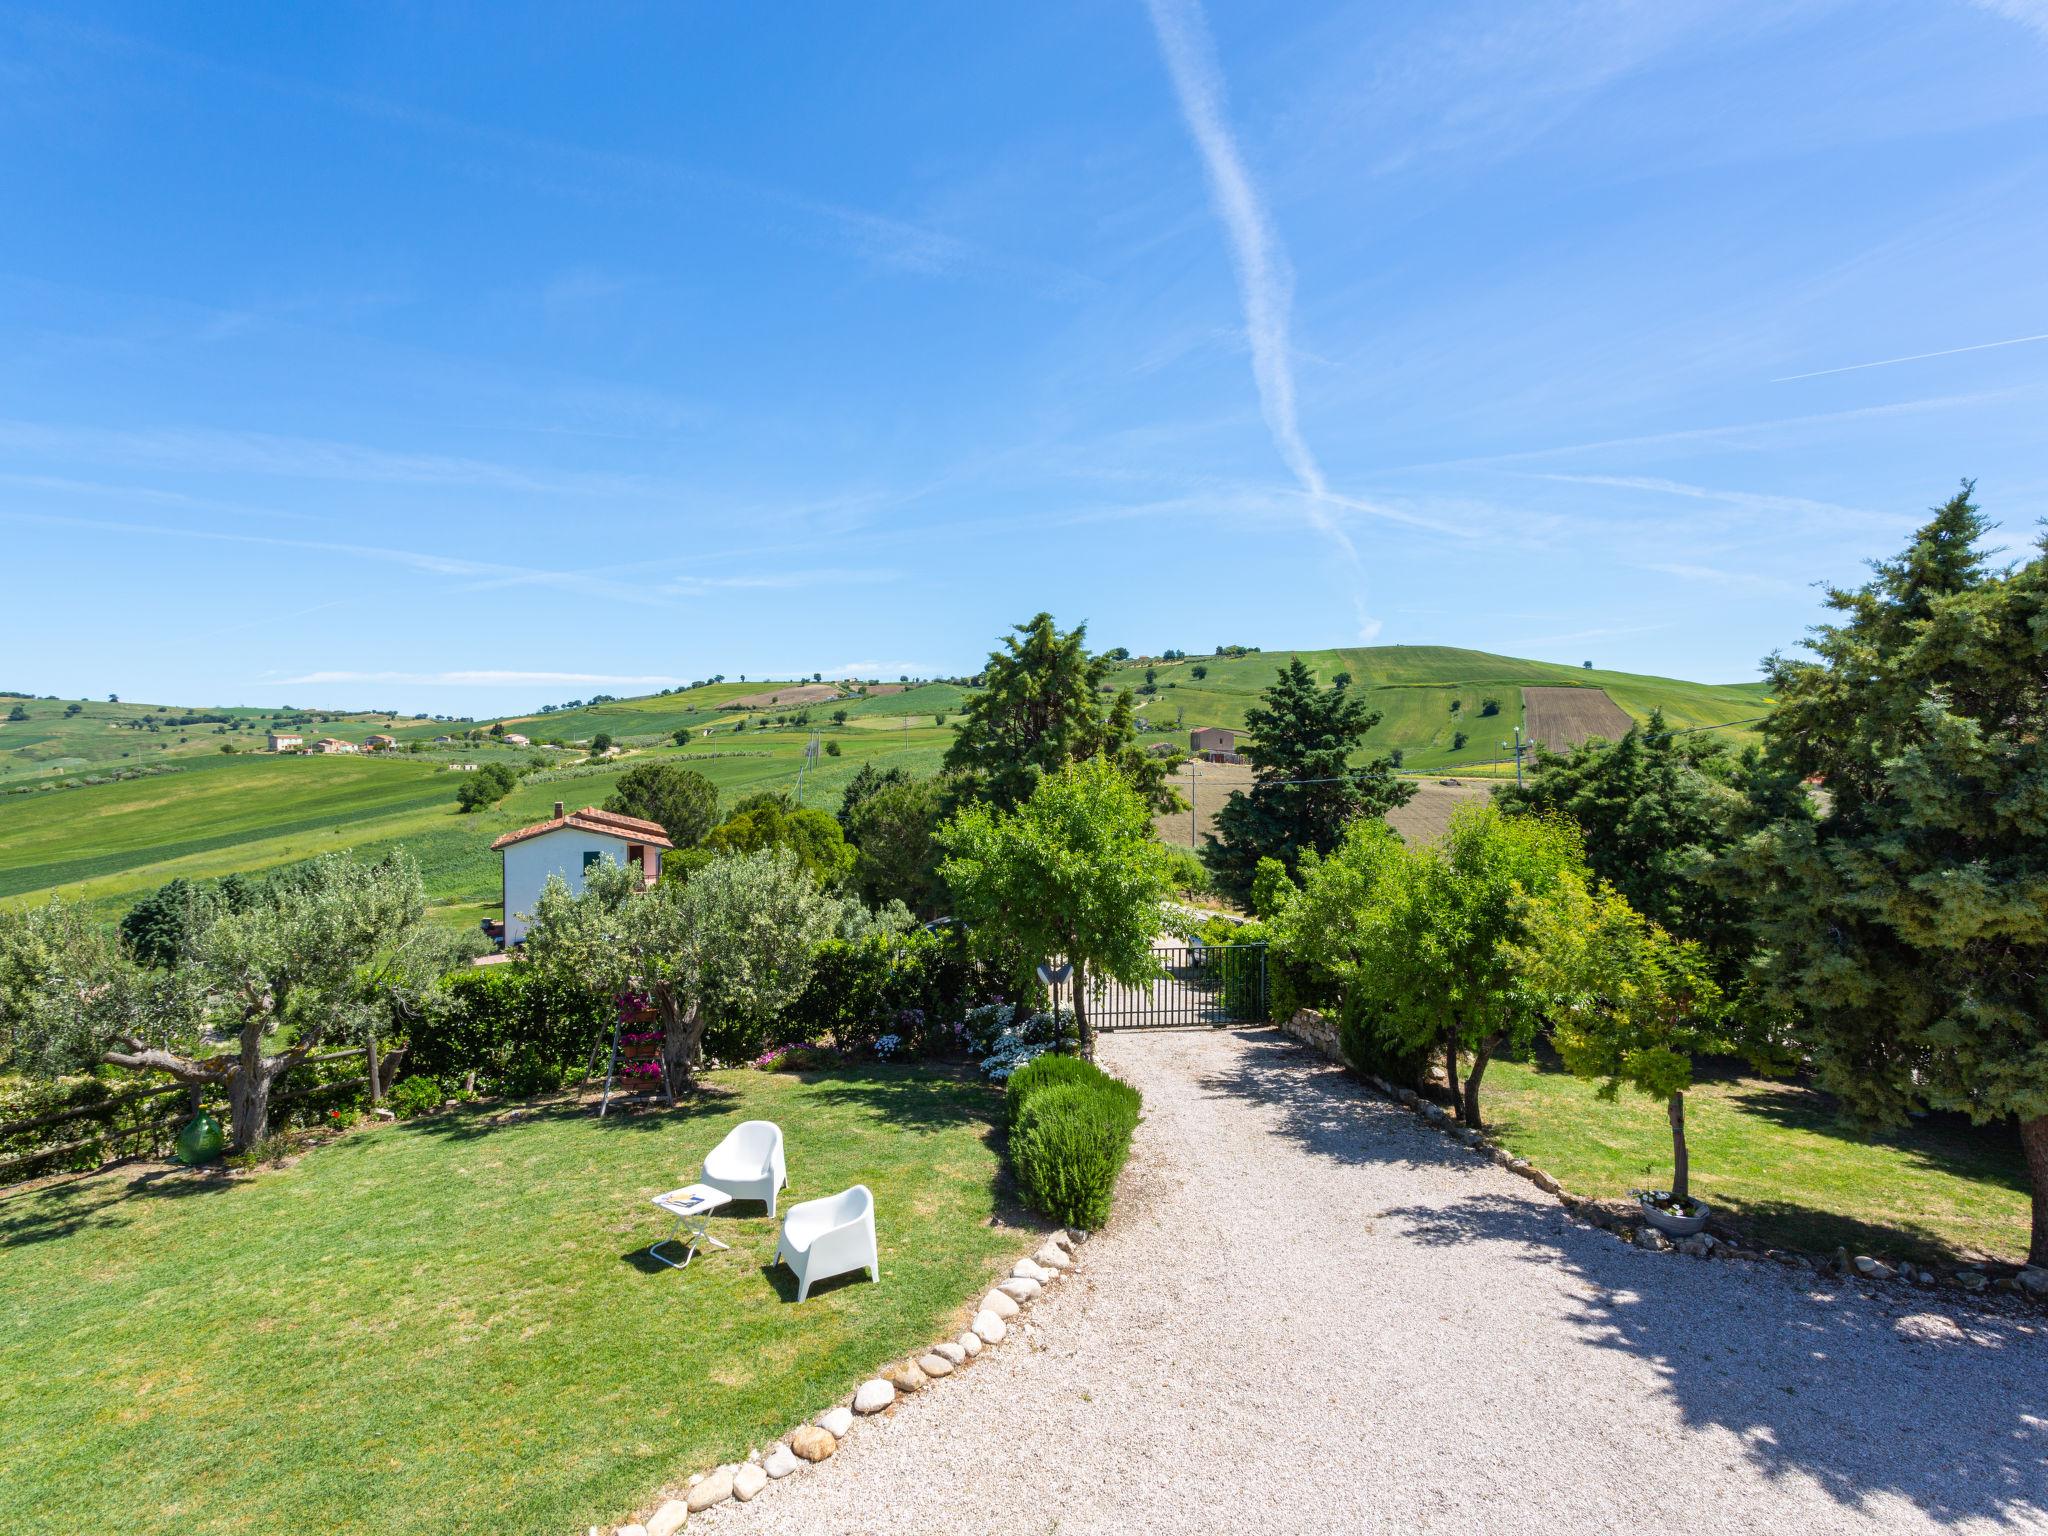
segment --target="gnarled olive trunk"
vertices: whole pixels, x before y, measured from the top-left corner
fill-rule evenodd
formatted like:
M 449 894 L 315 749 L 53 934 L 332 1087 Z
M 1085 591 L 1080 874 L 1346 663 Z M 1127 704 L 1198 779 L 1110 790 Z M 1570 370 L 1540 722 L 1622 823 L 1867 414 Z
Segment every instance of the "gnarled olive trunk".
M 675 1090 L 694 1087 L 694 1074 L 700 1057 L 704 1023 L 700 1002 L 694 997 L 685 999 L 676 986 L 664 984 L 654 988 L 654 1003 L 663 1027 L 663 1055 L 666 1080 L 672 1097 Z
M 1462 1105 L 1462 1098 L 1458 1068 L 1459 1046 L 1456 1031 L 1447 1031 L 1444 1048 L 1448 1088 L 1454 1109 Z

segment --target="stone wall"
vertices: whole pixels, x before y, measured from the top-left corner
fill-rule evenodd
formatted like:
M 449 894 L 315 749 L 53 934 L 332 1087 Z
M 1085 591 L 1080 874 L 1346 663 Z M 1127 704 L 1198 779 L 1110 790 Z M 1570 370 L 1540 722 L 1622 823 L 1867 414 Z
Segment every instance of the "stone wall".
M 1349 1065 L 1343 1052 L 1337 1025 L 1318 1010 L 1303 1008 L 1279 1025 L 1283 1031 L 1339 1064 Z

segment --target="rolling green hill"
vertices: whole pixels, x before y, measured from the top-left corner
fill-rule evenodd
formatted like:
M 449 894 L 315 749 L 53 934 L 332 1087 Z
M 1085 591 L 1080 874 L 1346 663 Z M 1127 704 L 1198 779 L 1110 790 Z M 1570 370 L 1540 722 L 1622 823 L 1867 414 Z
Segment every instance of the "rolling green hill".
M 1330 650 L 1264 651 L 1237 658 L 1195 656 L 1172 662 L 1135 660 L 1118 669 L 1117 682 L 1140 688 L 1147 665 L 1156 670 L 1155 692 L 1142 698 L 1147 725 L 1180 735 L 1197 726 L 1243 727 L 1245 711 L 1280 670 L 1298 655 L 1324 684 L 1346 671 L 1382 718 L 1366 742 L 1368 757 L 1399 747 L 1407 770 L 1476 772 L 1513 758 L 1502 746 L 1522 721 L 1523 686 L 1586 686 L 1602 688 L 1619 707 L 1640 721 L 1660 704 L 1673 728 L 1716 726 L 1754 719 L 1767 709 L 1767 692 L 1761 683 L 1717 685 L 1525 660 L 1447 646 L 1389 646 Z M 1748 739 L 1750 732 L 1737 728 L 1724 733 L 1732 743 Z M 1481 716 L 1489 698 L 1499 706 L 1497 714 Z M 1460 730 L 1468 737 L 1462 749 L 1453 745 Z
M 814 730 L 841 748 L 805 772 L 804 800 L 832 810 L 862 762 L 896 763 L 921 774 L 937 769 L 968 690 L 943 682 L 810 705 L 805 726 L 796 708 L 746 710 L 732 701 L 778 686 L 776 680 L 755 679 L 502 719 L 506 729 L 542 741 L 586 742 L 602 731 L 628 750 L 624 758 L 592 764 L 581 751 L 515 748 L 463 735 L 493 723 L 300 710 L 216 709 L 0 697 L 0 719 L 18 701 L 30 718 L 0 725 L 0 902 L 36 901 L 57 892 L 116 912 L 173 875 L 202 879 L 278 866 L 337 848 L 372 856 L 402 845 L 420 862 L 439 916 L 464 925 L 496 910 L 499 874 L 489 844 L 500 832 L 544 818 L 557 798 L 575 806 L 602 802 L 625 767 L 655 759 L 685 762 L 705 773 L 728 799 L 762 788 L 794 790 L 805 744 Z M 1384 717 L 1367 740 L 1367 755 L 1399 747 L 1409 771 L 1485 771 L 1522 717 L 1522 686 L 1597 686 L 1637 719 L 1659 704 L 1676 727 L 1719 725 L 1758 716 L 1767 704 L 1761 684 L 1709 685 L 1536 662 L 1447 647 L 1374 647 L 1157 662 L 1156 691 L 1142 698 L 1144 719 L 1159 736 L 1185 746 L 1188 727 L 1243 724 L 1245 710 L 1295 653 L 1325 681 L 1346 670 Z M 456 763 L 539 757 L 548 762 L 495 810 L 466 816 L 455 810 Z M 276 756 L 260 751 L 269 725 L 300 721 L 307 732 L 359 740 L 376 730 L 398 737 L 401 750 L 375 757 Z M 1133 662 L 1114 673 L 1116 684 L 1141 688 L 1145 662 Z M 1499 713 L 1479 715 L 1489 698 Z

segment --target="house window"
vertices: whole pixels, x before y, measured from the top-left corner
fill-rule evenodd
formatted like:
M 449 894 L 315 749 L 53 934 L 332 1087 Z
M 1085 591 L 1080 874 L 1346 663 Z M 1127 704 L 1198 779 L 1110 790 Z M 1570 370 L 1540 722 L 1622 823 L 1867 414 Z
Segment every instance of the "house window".
M 598 851 L 585 851 L 582 856 L 582 870 L 586 877 L 591 869 L 602 860 L 603 854 Z

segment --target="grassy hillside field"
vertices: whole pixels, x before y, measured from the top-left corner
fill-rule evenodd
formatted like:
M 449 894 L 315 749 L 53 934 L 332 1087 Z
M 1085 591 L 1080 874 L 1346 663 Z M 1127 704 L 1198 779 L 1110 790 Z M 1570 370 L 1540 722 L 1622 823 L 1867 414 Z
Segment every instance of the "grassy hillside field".
M 1762 715 L 1768 696 L 1762 683 L 1716 685 L 1524 660 L 1446 646 L 1390 646 L 1331 650 L 1267 651 L 1240 658 L 1192 657 L 1176 662 L 1154 662 L 1157 692 L 1144 699 L 1143 717 L 1154 727 L 1218 725 L 1239 728 L 1259 693 L 1297 654 L 1324 684 L 1345 671 L 1383 718 L 1367 739 L 1367 757 L 1400 747 L 1408 770 L 1472 772 L 1494 763 L 1512 764 L 1512 751 L 1501 748 L 1523 721 L 1523 686 L 1596 686 L 1633 718 L 1643 721 L 1660 704 L 1673 727 L 1719 726 Z M 1139 687 L 1147 662 L 1134 661 L 1117 672 L 1117 681 Z M 1733 744 L 1749 739 L 1751 732 L 1737 728 L 1723 733 Z M 1479 713 L 1489 698 L 1499 705 L 1494 716 Z M 1462 749 L 1454 745 L 1459 730 L 1468 736 Z
M 810 728 L 753 728 L 773 716 L 705 708 L 703 700 L 672 696 L 534 718 L 568 734 L 588 735 L 592 718 L 641 729 L 612 730 L 623 743 L 652 742 L 603 765 L 560 753 L 554 766 L 530 776 L 494 810 L 464 816 L 454 804 L 461 777 L 448 764 L 532 757 L 531 751 L 476 745 L 375 757 L 206 754 L 183 760 L 174 774 L 0 798 L 0 900 L 36 901 L 56 892 L 118 912 L 164 880 L 258 871 L 342 848 L 370 857 L 402 845 L 420 862 L 438 917 L 465 925 L 497 912 L 499 870 L 489 842 L 504 831 L 545 818 L 557 798 L 573 806 L 601 803 L 625 768 L 656 759 L 683 762 L 705 774 L 728 800 L 763 788 L 793 792 Z M 870 731 L 820 722 L 812 724 L 841 746 L 841 756 L 821 755 L 804 776 L 804 802 L 834 810 L 849 779 L 869 760 L 898 763 L 917 773 L 935 772 L 952 731 L 914 722 L 909 730 Z M 670 732 L 701 714 L 714 728 L 681 749 L 669 743 Z M 507 719 L 508 730 L 536 723 Z
M 926 773 L 936 770 L 970 691 L 946 682 L 810 704 L 808 726 L 794 724 L 795 707 L 749 711 L 733 701 L 778 687 L 778 679 L 754 679 L 503 719 L 508 732 L 582 742 L 604 731 L 629 753 L 601 766 L 563 750 L 492 812 L 458 814 L 454 763 L 531 758 L 535 751 L 467 741 L 432 745 L 475 724 L 376 714 L 23 700 L 29 720 L 0 724 L 0 901 L 35 901 L 57 892 L 118 912 L 163 880 L 269 868 L 340 848 L 372 856 L 402 844 L 420 861 L 439 917 L 465 925 L 497 910 L 499 869 L 488 843 L 501 832 L 545 817 L 553 803 L 600 804 L 626 766 L 670 758 L 700 768 L 728 799 L 763 788 L 794 791 L 803 748 L 814 730 L 841 748 L 805 774 L 805 802 L 835 810 L 845 784 L 867 760 Z M 1529 661 L 1446 647 L 1380 647 L 1157 662 L 1157 692 L 1141 700 L 1148 727 L 1185 747 L 1188 727 L 1242 724 L 1246 707 L 1296 653 L 1325 681 L 1346 670 L 1383 716 L 1362 757 L 1401 747 L 1407 770 L 1428 775 L 1484 772 L 1522 717 L 1522 686 L 1597 686 L 1636 719 L 1661 703 L 1674 726 L 1713 725 L 1752 718 L 1766 707 L 1761 684 L 1709 685 Z M 269 725 L 310 715 L 305 731 L 357 740 L 376 730 L 398 737 L 402 751 L 382 757 L 277 757 L 259 751 Z M 1116 671 L 1118 685 L 1142 685 L 1143 661 Z M 1498 714 L 1481 717 L 1485 700 L 1497 701 Z M 197 713 L 226 719 L 178 723 Z

